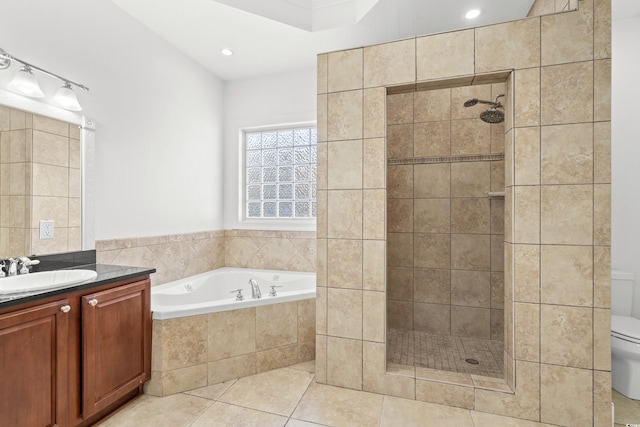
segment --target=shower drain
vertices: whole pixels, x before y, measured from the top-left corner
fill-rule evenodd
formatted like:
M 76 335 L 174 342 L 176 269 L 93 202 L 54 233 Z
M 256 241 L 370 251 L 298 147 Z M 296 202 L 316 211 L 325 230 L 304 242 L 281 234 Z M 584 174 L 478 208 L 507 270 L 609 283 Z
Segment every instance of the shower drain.
M 467 358 L 466 360 L 465 358 L 465 362 L 473 365 L 477 365 L 480 363 L 475 359 L 471 358 Z

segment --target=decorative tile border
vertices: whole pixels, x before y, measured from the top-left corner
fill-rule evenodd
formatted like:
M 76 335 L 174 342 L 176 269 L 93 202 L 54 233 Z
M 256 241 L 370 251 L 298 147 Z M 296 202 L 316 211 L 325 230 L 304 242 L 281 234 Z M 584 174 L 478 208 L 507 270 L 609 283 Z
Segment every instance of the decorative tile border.
M 472 155 L 445 156 L 431 157 L 418 157 L 398 159 L 388 159 L 388 165 L 409 165 L 422 164 L 445 163 L 470 162 L 487 161 L 500 161 L 505 159 L 504 153 L 498 153 L 494 154 Z

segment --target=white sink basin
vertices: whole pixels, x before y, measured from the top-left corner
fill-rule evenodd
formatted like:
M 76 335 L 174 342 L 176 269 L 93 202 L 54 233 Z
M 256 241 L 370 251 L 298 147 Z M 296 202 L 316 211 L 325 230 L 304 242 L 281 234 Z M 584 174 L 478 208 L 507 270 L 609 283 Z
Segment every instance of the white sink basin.
M 74 270 L 54 270 L 0 278 L 0 295 L 8 295 L 19 294 L 52 289 L 78 284 L 95 279 L 97 276 L 97 272 L 92 270 L 78 269 Z

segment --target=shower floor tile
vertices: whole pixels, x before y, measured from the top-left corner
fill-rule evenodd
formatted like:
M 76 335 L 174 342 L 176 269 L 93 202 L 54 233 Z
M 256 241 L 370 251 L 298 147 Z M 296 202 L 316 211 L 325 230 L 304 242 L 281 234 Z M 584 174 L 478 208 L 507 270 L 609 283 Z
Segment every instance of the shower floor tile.
M 503 341 L 433 334 L 418 331 L 395 329 L 387 329 L 387 361 L 390 363 L 450 371 L 499 378 L 504 378 L 503 368 L 504 360 L 503 353 L 504 345 Z M 479 364 L 472 364 L 465 361 L 465 359 L 473 359 Z

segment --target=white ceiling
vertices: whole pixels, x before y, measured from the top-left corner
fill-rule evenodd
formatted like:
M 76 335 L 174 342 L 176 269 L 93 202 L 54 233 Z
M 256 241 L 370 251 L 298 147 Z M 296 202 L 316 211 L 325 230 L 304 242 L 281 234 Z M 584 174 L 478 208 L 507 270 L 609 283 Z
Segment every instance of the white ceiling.
M 231 80 L 285 72 L 315 66 L 317 53 L 327 52 L 370 45 L 405 38 L 524 18 L 534 0 L 377 0 L 232 0 L 111 0 L 118 6 L 223 80 Z M 482 9 L 482 15 L 470 22 L 464 18 L 465 11 L 475 8 Z M 293 15 L 292 5 L 304 9 L 311 16 Z M 234 54 L 228 58 L 219 53 L 221 48 L 233 49 Z M 318 7 L 332 4 L 344 8 L 339 10 Z M 348 7 L 357 8 L 351 13 Z

